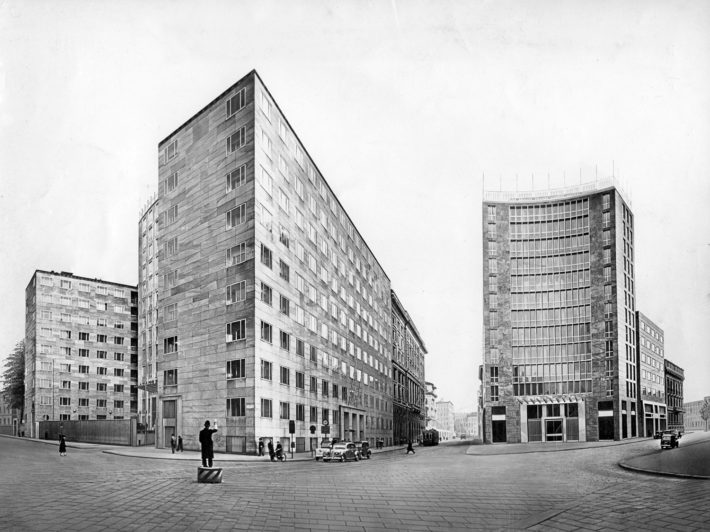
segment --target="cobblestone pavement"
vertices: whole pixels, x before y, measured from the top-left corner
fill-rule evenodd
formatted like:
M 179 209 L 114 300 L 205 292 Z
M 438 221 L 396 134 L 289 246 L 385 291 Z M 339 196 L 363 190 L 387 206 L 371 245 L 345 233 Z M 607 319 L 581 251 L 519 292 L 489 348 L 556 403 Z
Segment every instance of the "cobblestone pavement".
M 659 442 L 647 439 L 621 445 L 555 452 L 491 455 L 466 455 L 466 445 L 442 445 L 431 448 L 417 448 L 416 455 L 405 455 L 403 451 L 378 454 L 368 461 L 324 464 L 313 461 L 266 462 L 224 462 L 223 484 L 197 484 L 197 463 L 111 455 L 101 452 L 101 447 L 70 448 L 67 457 L 59 457 L 56 446 L 20 439 L 0 438 L 0 530 L 171 530 L 413 530 L 642 530 L 706 530 L 710 519 L 710 481 L 646 475 L 620 468 L 616 463 L 655 451 Z

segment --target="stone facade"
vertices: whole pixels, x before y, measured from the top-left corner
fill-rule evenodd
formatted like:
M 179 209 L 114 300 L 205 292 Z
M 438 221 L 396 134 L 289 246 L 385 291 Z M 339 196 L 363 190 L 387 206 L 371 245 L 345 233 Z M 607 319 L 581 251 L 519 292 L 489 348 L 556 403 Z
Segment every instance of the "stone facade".
M 633 251 L 633 214 L 613 183 L 596 183 L 591 185 L 539 193 L 487 193 L 483 207 L 484 353 L 481 371 L 481 417 L 482 437 L 485 442 L 571 441 L 595 441 L 599 439 L 621 439 L 637 435 L 636 395 L 635 297 Z
M 183 435 L 186 450 L 200 448 L 196 437 L 205 420 L 217 420 L 220 430 L 214 439 L 216 451 L 255 453 L 259 437 L 290 442 L 289 421 L 294 421 L 295 451 L 310 451 L 324 434 L 348 439 L 392 442 L 392 389 L 390 281 L 255 71 L 237 82 L 160 143 L 158 232 L 157 405 L 156 444 L 163 447 L 171 432 Z
M 639 423 L 638 433 L 640 436 L 651 437 L 657 432 L 667 428 L 668 417 L 667 413 L 665 388 L 664 331 L 641 312 L 637 311 L 637 337 L 638 359 L 638 386 L 639 396 L 638 401 Z
M 135 286 L 76 276 L 67 272 L 59 273 L 37 270 L 26 288 L 25 373 L 25 412 L 28 436 L 36 437 L 38 421 L 114 419 L 127 419 L 137 414 L 137 294 Z
M 668 428 L 684 431 L 683 392 L 684 374 L 684 370 L 666 358 L 664 361 L 665 371 L 665 390 L 666 404 L 668 412 Z

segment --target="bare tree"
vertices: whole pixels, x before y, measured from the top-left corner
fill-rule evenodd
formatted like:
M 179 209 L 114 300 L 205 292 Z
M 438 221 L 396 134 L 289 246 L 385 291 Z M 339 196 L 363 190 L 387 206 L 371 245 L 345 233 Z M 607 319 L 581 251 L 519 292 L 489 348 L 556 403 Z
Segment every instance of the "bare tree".
M 702 406 L 700 410 L 700 414 L 701 418 L 705 421 L 706 425 L 705 430 L 706 432 L 708 429 L 708 421 L 710 418 L 710 397 L 706 397 Z

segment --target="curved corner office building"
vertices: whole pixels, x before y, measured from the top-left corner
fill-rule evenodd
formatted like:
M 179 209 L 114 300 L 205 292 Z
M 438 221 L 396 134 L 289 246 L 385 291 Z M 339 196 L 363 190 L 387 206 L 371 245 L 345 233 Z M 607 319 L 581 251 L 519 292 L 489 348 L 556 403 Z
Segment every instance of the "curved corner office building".
M 636 358 L 633 216 L 628 205 L 612 180 L 560 190 L 518 193 L 486 192 L 483 209 L 484 350 L 482 372 L 482 429 L 485 442 L 528 442 L 617 440 L 636 436 L 637 367 Z

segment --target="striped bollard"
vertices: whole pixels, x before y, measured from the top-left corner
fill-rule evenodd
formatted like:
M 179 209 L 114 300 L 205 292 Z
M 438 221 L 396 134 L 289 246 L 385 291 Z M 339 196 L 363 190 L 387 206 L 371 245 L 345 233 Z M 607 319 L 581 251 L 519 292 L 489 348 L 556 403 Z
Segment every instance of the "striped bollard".
M 197 479 L 198 483 L 222 483 L 222 468 L 214 468 L 198 467 L 198 475 Z

